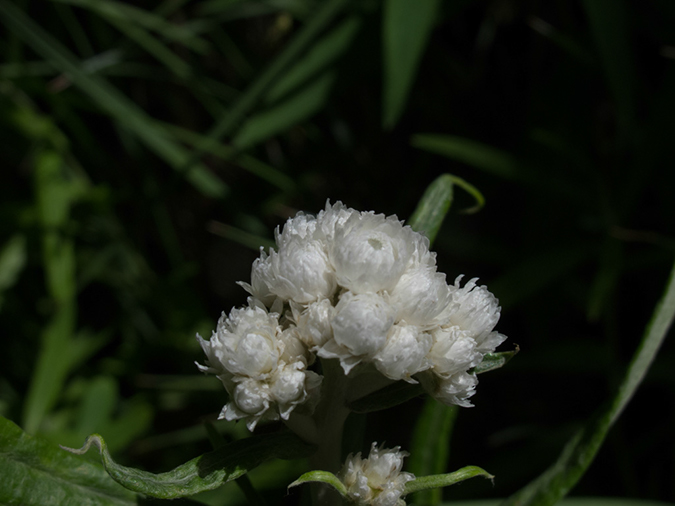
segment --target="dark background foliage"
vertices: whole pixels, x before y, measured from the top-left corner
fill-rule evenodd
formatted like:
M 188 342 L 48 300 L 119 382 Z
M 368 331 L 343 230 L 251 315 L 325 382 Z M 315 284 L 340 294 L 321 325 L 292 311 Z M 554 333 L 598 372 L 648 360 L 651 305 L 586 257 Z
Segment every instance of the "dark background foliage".
M 440 0 L 427 32 L 402 25 L 412 42 L 421 41 L 420 58 L 410 65 L 391 48 L 384 2 L 203 0 L 126 3 L 68 0 L 37 2 L 1 0 L 0 15 L 6 36 L 0 41 L 0 150 L 5 168 L 0 186 L 0 322 L 2 330 L 0 414 L 56 442 L 77 447 L 89 432 L 103 433 L 120 462 L 156 471 L 168 469 L 210 448 L 201 420 L 214 420 L 226 398 L 216 379 L 199 376 L 193 362 L 202 358 L 193 334 L 209 335 L 221 311 L 244 304 L 246 293 L 234 282 L 247 279 L 259 245 L 270 243 L 273 229 L 298 211 L 317 212 L 330 200 L 407 219 L 429 183 L 446 171 L 464 179 L 483 193 L 487 205 L 476 214 L 463 214 L 473 198 L 460 189 L 435 244 L 439 267 L 449 277 L 478 277 L 499 297 L 503 310 L 498 329 L 522 350 L 506 368 L 481 377 L 474 408 L 461 411 L 451 440 L 449 469 L 475 463 L 496 475 L 495 486 L 471 482 L 444 491 L 447 500 L 504 497 L 520 488 L 552 462 L 573 430 L 613 393 L 664 285 L 674 252 L 675 3 L 669 0 L 493 1 Z M 574 494 L 675 500 L 673 346 L 667 342 L 645 382 Z M 407 448 L 421 400 L 368 417 L 364 449 L 374 439 Z M 278 498 L 303 465 L 267 464 L 253 475 L 253 483 Z M 232 484 L 213 501 L 213 505 L 240 501 Z M 218 425 L 227 438 L 243 436 L 242 426 Z M 405 89 L 398 100 L 382 99 L 388 86 Z M 315 25 L 318 32 L 302 45 L 298 41 Z

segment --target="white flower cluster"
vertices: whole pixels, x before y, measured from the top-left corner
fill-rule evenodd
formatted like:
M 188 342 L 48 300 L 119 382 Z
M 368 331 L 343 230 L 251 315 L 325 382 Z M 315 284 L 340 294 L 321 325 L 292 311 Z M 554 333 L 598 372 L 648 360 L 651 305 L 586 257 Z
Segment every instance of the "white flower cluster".
M 348 456 L 343 467 L 337 476 L 346 487 L 349 498 L 359 506 L 403 506 L 406 502 L 401 498 L 406 483 L 416 478 L 412 473 L 401 472 L 404 457 L 410 454 L 400 451 L 400 446 L 392 449 L 378 448 L 376 443 L 373 442 L 368 458 L 362 459 L 360 453 Z
M 444 274 L 437 272 L 435 253 L 429 251 L 429 240 L 392 216 L 356 211 L 337 202 L 314 216 L 299 214 L 275 232 L 278 250 L 263 251 L 253 265 L 250 284 L 240 283 L 251 295 L 248 308 L 233 310 L 228 318 L 222 317 L 210 341 L 199 340 L 207 356 L 207 366 L 199 366 L 204 371 L 217 374 L 232 397 L 220 416 L 229 419 L 247 418 L 251 429 L 262 417 L 286 419 L 296 406 L 315 400 L 321 378 L 307 369 L 316 355 L 325 359 L 338 359 L 346 375 L 361 363 L 371 363 L 386 378 L 417 383 L 417 378 L 432 396 L 445 403 L 470 406 L 468 399 L 474 392 L 478 379 L 468 371 L 504 340 L 505 336 L 493 331 L 500 315 L 497 299 L 474 279 L 462 287 L 459 276 L 453 284 L 447 284 Z

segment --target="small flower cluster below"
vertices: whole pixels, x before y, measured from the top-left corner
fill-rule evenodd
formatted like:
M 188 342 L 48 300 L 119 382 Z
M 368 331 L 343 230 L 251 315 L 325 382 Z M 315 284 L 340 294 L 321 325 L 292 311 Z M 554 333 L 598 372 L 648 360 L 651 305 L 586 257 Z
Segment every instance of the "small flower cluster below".
M 338 202 L 327 206 L 316 217 L 300 213 L 275 232 L 278 250 L 263 251 L 253 265 L 250 283 L 240 283 L 250 294 L 248 307 L 232 310 L 228 316 L 222 316 L 210 340 L 198 339 L 208 359 L 200 370 L 218 375 L 230 395 L 230 400 L 220 415 L 228 420 L 245 419 L 251 431 L 262 418 L 285 419 L 299 406 L 310 413 L 318 398 L 321 377 L 309 369 L 316 357 L 338 360 L 346 375 L 362 364 L 372 364 L 385 378 L 415 383 L 419 381 L 430 394 L 443 403 L 470 406 L 468 399 L 474 392 L 478 380 L 469 371 L 505 340 L 504 336 L 493 330 L 501 314 L 497 299 L 474 279 L 461 286 L 461 276 L 448 285 L 444 274 L 437 272 L 435 253 L 429 251 L 429 240 L 392 216 L 356 211 Z
M 403 458 L 410 454 L 400 451 L 400 447 L 389 449 L 378 448 L 377 443 L 373 443 L 368 458 L 362 458 L 360 452 L 355 455 L 350 454 L 338 476 L 347 489 L 347 494 L 353 503 L 359 506 L 404 506 L 406 502 L 401 498 L 406 483 L 415 479 L 413 474 L 401 471 L 403 464 Z

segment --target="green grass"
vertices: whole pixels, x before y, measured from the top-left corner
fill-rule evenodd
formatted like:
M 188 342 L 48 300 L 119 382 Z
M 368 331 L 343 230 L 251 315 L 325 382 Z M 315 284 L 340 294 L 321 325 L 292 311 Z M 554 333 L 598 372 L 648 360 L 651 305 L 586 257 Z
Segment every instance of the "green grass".
M 585 465 L 563 479 L 573 496 L 673 502 L 675 383 L 670 365 L 675 350 L 666 338 L 649 371 L 624 376 L 668 279 L 675 250 L 675 211 L 672 134 L 675 130 L 675 7 L 668 1 L 483 2 L 459 0 L 421 2 L 417 10 L 398 0 L 193 0 L 154 2 L 63 0 L 37 3 L 1 0 L 0 143 L 4 166 L 0 191 L 0 414 L 46 442 L 79 447 L 90 432 L 101 432 L 116 462 L 154 472 L 168 471 L 211 448 L 202 420 L 213 420 L 227 399 L 217 380 L 199 377 L 193 361 L 202 359 L 194 334 L 210 335 L 221 312 L 245 303 L 246 294 L 235 281 L 248 281 L 259 247 L 271 244 L 274 228 L 299 211 L 318 212 L 328 199 L 413 220 L 438 218 L 438 208 L 414 209 L 430 183 L 443 173 L 450 184 L 450 214 L 430 228 L 440 270 L 452 281 L 458 274 L 480 278 L 502 302 L 501 331 L 522 350 L 504 368 L 481 376 L 472 410 L 460 409 L 455 418 L 418 418 L 432 409 L 419 399 L 367 415 L 350 451 L 366 450 L 374 440 L 411 451 L 414 444 L 426 449 L 409 464 L 441 473 L 476 464 L 495 476 L 494 487 L 479 479 L 423 497 L 428 503 L 505 499 L 579 451 Z M 289 478 L 303 473 L 302 461 L 254 470 L 250 481 L 271 505 L 285 497 Z M 611 424 L 586 425 L 600 405 L 633 397 L 612 407 Z M 243 504 L 243 497 L 226 486 L 222 496 L 203 495 L 210 504 Z M 219 422 L 216 426 L 228 441 L 242 438 L 243 428 Z M 444 427 L 440 452 L 429 451 L 435 440 L 424 427 Z M 566 446 L 574 435 L 591 446 Z M 299 490 L 284 500 L 300 502 Z

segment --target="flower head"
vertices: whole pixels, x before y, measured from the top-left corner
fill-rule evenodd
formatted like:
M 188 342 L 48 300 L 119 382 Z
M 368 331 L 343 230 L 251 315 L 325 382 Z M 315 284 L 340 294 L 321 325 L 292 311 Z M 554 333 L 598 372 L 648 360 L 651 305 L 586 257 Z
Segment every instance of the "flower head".
M 404 457 L 409 453 L 400 451 L 400 447 L 389 449 L 378 448 L 377 443 L 373 443 L 368 458 L 362 458 L 360 452 L 355 455 L 350 454 L 338 476 L 346 487 L 349 498 L 360 506 L 400 506 L 406 504 L 401 497 L 404 491 L 405 484 L 415 478 L 412 473 L 401 472 Z

